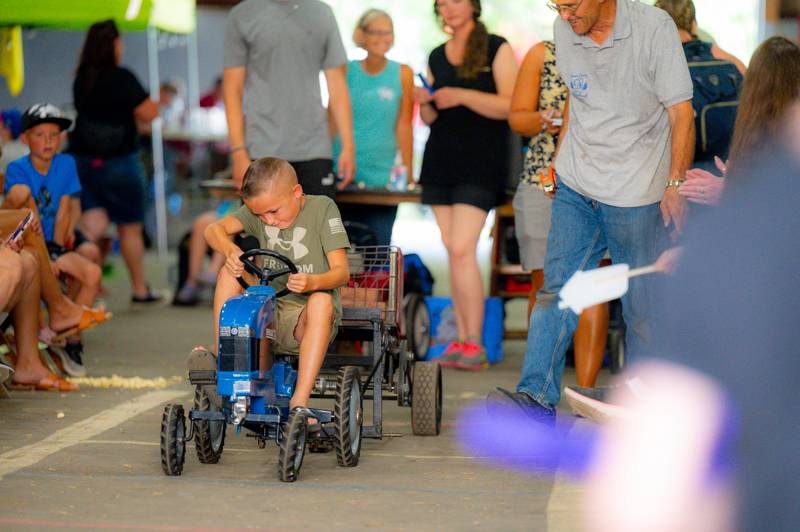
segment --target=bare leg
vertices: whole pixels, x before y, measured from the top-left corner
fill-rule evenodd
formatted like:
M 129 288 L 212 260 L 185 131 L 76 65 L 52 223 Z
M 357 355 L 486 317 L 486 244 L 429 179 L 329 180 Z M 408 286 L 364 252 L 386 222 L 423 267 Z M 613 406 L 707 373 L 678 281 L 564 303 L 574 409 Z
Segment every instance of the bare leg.
M 297 383 L 294 394 L 290 402 L 290 407 L 307 406 L 314 383 L 322 364 L 330 338 L 330 330 L 333 317 L 333 300 L 330 294 L 317 292 L 310 295 L 305 308 L 301 314 L 295 329 L 295 337 L 300 343 L 300 353 Z
M 73 299 L 77 304 L 91 307 L 94 303 L 96 296 L 99 291 L 102 272 L 99 266 L 88 259 L 74 252 L 70 252 L 59 257 L 56 263 L 62 271 L 71 276 L 77 281 L 78 287 L 77 293 Z
M 458 299 L 460 293 L 453 289 L 454 270 L 454 265 L 452 261 L 449 257 L 453 224 L 453 206 L 435 205 L 432 208 L 437 224 L 439 228 L 443 244 L 448 254 L 448 264 L 451 287 L 450 293 L 455 311 L 456 323 L 460 340 L 466 338 L 466 325 L 463 321 L 463 317 L 457 310 L 461 305 Z
M 36 383 L 48 376 L 50 372 L 42 363 L 39 357 L 38 344 L 38 328 L 40 284 L 36 262 L 31 255 L 25 254 L 21 256 L 25 262 L 26 271 L 30 272 L 21 298 L 12 311 L 17 352 L 18 356 L 15 368 L 14 381 L 22 383 Z
M 48 252 L 42 235 L 29 229 L 23 235 L 24 249 L 30 252 L 35 259 L 41 291 L 41 299 L 44 299 L 49 311 L 49 325 L 54 330 L 63 330 L 78 324 L 83 313 L 83 309 L 62 294 L 60 285 L 52 270 Z M 17 210 L 0 210 L 0 233 L 8 235 L 27 214 L 28 209 L 19 209 Z
M 25 280 L 26 270 L 26 265 L 21 256 L 4 245 L 0 245 L 0 311 L 7 312 L 16 305 L 22 294 L 28 281 Z
M 129 272 L 131 280 L 133 295 L 139 297 L 146 297 L 148 293 L 148 289 L 144 275 L 144 243 L 142 233 L 142 223 L 120 224 L 118 228 L 120 240 L 120 250 Z
M 194 222 L 191 237 L 189 243 L 189 252 L 188 263 L 187 284 L 197 286 L 198 278 L 202 270 L 204 259 L 208 250 L 208 245 L 205 239 L 204 234 L 206 228 L 217 219 L 215 211 L 208 211 L 198 216 Z
M 463 325 L 462 337 L 480 343 L 484 314 L 484 290 L 476 255 L 478 239 L 487 217 L 488 212 L 470 205 L 458 204 L 453 207 L 453 217 L 448 252 L 451 269 L 451 288 L 456 300 L 455 310 Z
M 110 221 L 104 208 L 94 208 L 83 212 L 80 221 L 80 227 L 86 238 L 95 244 L 101 239 L 110 225 Z
M 231 275 L 226 268 L 222 268 L 219 272 L 215 289 L 213 310 L 214 318 L 214 328 L 212 345 L 210 351 L 216 354 L 217 350 L 219 334 L 219 319 L 222 308 L 225 302 L 232 297 L 241 293 L 242 289 L 236 278 Z
M 593 387 L 600 369 L 603 360 L 608 332 L 609 315 L 608 304 L 604 303 L 586 309 L 581 315 L 573 338 L 574 344 L 576 375 L 577 385 L 585 387 Z

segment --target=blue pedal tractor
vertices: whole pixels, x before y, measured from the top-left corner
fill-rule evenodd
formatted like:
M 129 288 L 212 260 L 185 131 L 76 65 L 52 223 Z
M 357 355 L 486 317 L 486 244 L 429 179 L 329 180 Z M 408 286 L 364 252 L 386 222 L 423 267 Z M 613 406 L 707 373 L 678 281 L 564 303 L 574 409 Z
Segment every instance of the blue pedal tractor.
M 170 404 L 165 407 L 161 425 L 161 458 L 163 472 L 168 475 L 182 475 L 186 444 L 194 439 L 199 462 L 207 464 L 219 462 L 223 451 L 227 425 L 233 426 L 238 434 L 243 427 L 262 449 L 272 440 L 278 444 L 278 476 L 281 481 L 291 482 L 297 479 L 306 449 L 319 452 L 335 450 L 338 464 L 344 467 L 356 466 L 360 457 L 362 437 L 382 438 L 382 398 L 395 398 L 400 406 L 411 406 L 413 434 L 438 436 L 441 425 L 442 397 L 442 375 L 438 363 L 417 361 L 407 348 L 401 307 L 402 293 L 402 255 L 397 248 L 384 246 L 352 248 L 348 254 L 351 276 L 348 286 L 339 290 L 343 308 L 342 321 L 335 346 L 347 346 L 348 354 L 328 352 L 311 397 L 334 399 L 333 409 L 305 408 L 288 409 L 296 382 L 298 355 L 274 352 L 276 300 L 289 292 L 285 289 L 278 293 L 269 285 L 273 279 L 298 271 L 287 257 L 269 250 L 254 249 L 241 256 L 245 269 L 259 280 L 259 284 L 250 286 L 240 279 L 246 291 L 224 303 L 220 316 L 218 355 L 215 369 L 196 369 L 189 372 L 190 383 L 195 386 L 194 404 L 187 417 L 181 404 Z M 373 401 L 372 425 L 364 426 L 363 399 Z M 266 256 L 271 264 L 280 263 L 282 267 L 275 269 L 258 266 L 254 259 Z M 309 418 L 317 419 L 322 429 L 312 436 L 307 431 Z

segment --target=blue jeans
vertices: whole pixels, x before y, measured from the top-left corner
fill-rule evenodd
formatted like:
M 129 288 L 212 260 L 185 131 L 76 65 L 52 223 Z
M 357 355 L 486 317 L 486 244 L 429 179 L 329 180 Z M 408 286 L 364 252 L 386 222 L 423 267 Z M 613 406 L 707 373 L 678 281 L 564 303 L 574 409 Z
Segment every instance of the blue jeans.
M 613 263 L 627 263 L 633 268 L 650 264 L 655 260 L 659 243 L 665 233 L 658 203 L 640 207 L 629 208 L 613 207 L 583 196 L 560 182 L 552 206 L 552 223 L 548 238 L 544 269 L 544 285 L 537 295 L 535 307 L 530 320 L 524 363 L 517 391 L 527 393 L 543 406 L 553 409 L 560 399 L 560 387 L 565 361 L 565 354 L 577 326 L 578 316 L 571 310 L 558 308 L 558 293 L 567 280 L 578 270 L 593 269 L 603 257 L 607 248 Z M 632 279 L 628 291 L 622 298 L 623 316 L 627 326 L 626 343 L 626 363 L 645 351 L 650 336 L 649 318 L 652 308 L 649 302 L 649 280 L 646 276 Z

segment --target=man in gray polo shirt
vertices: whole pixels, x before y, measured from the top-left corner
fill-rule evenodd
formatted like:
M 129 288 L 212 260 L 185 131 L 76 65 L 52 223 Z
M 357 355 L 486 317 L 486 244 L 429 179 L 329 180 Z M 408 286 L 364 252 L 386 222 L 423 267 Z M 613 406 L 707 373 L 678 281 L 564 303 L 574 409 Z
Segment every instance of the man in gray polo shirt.
M 630 0 L 557 0 L 549 5 L 560 14 L 554 26 L 558 70 L 569 89 L 569 99 L 556 159 L 557 188 L 549 193 L 553 198 L 552 221 L 544 267 L 545 277 L 530 323 L 523 370 L 516 392 L 499 389 L 488 397 L 491 403 L 512 401 L 537 417 L 550 418 L 560 398 L 560 387 L 567 348 L 579 319 L 572 311 L 557 308 L 558 292 L 575 271 L 594 268 L 607 250 L 615 263 L 627 263 L 633 268 L 654 262 L 659 241 L 667 230 L 674 239 L 681 231 L 688 208 L 676 190 L 693 158 L 694 122 L 691 102 L 693 90 L 685 58 L 674 22 L 664 11 Z M 622 299 L 624 319 L 627 325 L 626 346 L 627 362 L 646 350 L 649 332 L 646 280 L 635 279 Z
M 330 96 L 329 106 L 344 146 L 337 165 L 345 184 L 352 180 L 355 162 L 351 109 L 346 79 L 341 66 L 348 61 L 332 10 L 328 5 L 316 0 L 245 0 L 232 9 L 228 18 L 225 38 L 223 92 L 229 131 L 234 181 L 240 186 L 244 173 L 252 159 L 270 156 L 285 159 L 292 164 L 306 193 L 335 196 L 331 143 L 326 112 L 321 101 L 319 73 L 324 72 Z M 247 105 L 243 114 L 243 100 Z

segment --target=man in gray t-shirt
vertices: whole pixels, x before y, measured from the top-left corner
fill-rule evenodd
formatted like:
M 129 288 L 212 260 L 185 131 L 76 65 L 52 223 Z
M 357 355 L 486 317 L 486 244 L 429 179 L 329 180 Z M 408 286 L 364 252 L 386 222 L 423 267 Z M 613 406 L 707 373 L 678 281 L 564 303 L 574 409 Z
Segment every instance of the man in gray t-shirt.
M 553 197 L 551 226 L 544 269 L 544 286 L 538 294 L 529 329 L 524 366 L 516 392 L 499 390 L 490 396 L 492 400 L 511 401 L 538 415 L 551 417 L 560 398 L 560 383 L 567 349 L 579 316 L 558 308 L 558 292 L 575 271 L 595 268 L 607 250 L 614 263 L 627 263 L 633 268 L 652 263 L 666 227 L 674 238 L 681 232 L 687 210 L 686 203 L 676 190 L 692 160 L 694 144 L 693 90 L 686 61 L 674 22 L 664 11 L 632 0 L 557 0 L 549 5 L 560 14 L 554 26 L 558 70 L 570 91 L 556 158 L 557 188 L 547 194 Z M 621 299 L 626 326 L 626 362 L 648 350 L 650 311 L 645 279 L 632 279 L 628 293 Z
M 223 80 L 223 92 L 229 131 L 234 180 L 239 186 L 250 160 L 267 156 L 283 158 L 292 164 L 306 193 L 333 195 L 335 191 L 330 137 L 326 113 L 321 100 L 319 74 L 323 71 L 330 96 L 329 107 L 342 139 L 343 149 L 338 161 L 338 168 L 345 184 L 352 180 L 355 161 L 352 127 L 352 116 L 346 79 L 342 67 L 347 58 L 333 12 L 329 6 L 317 0 L 245 0 L 231 10 L 226 27 Z

